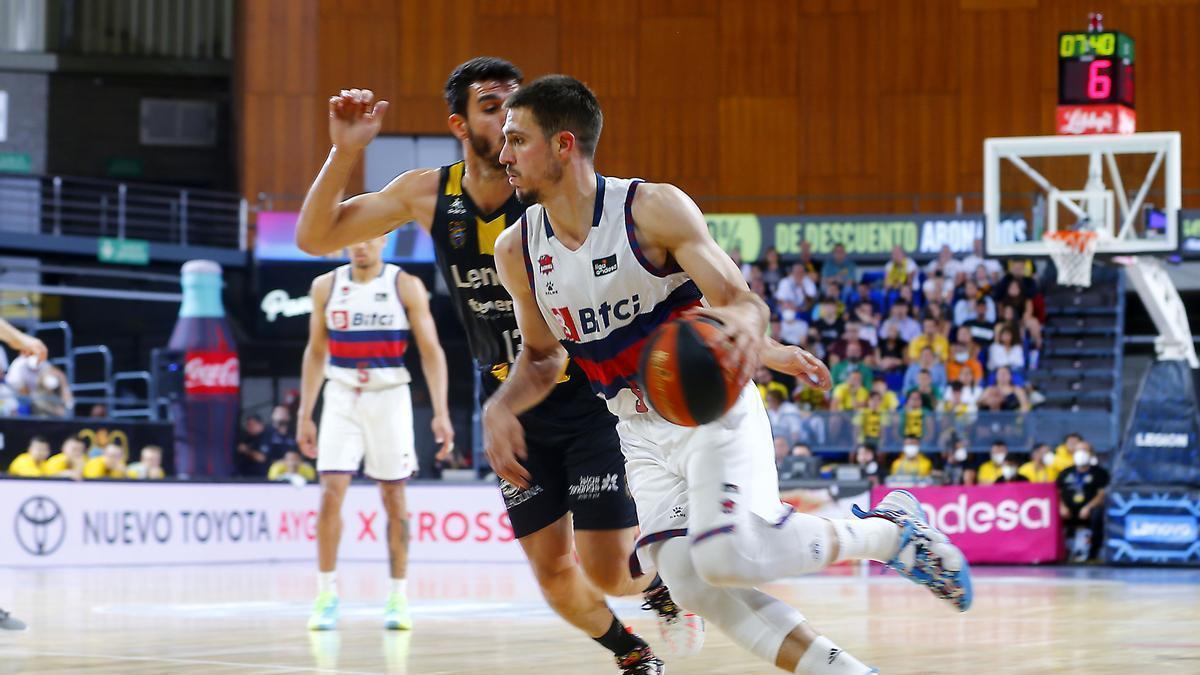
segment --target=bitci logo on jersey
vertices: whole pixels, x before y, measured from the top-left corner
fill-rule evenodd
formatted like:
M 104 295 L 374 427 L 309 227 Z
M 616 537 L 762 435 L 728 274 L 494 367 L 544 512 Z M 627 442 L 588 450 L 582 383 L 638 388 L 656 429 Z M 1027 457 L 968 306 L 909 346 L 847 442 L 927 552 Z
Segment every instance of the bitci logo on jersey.
M 187 353 L 184 371 L 185 381 L 185 390 L 188 395 L 207 394 L 237 394 L 240 380 L 239 360 L 237 354 L 232 352 L 219 352 L 197 351 Z
M 552 273 L 554 269 L 552 256 L 543 253 L 538 259 L 539 267 L 541 274 L 546 275 Z

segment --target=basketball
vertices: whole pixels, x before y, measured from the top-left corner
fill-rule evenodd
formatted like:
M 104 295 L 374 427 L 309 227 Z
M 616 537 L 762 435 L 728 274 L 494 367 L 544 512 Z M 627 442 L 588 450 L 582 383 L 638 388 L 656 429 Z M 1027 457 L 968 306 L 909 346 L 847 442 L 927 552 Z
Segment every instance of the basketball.
M 641 355 L 639 371 L 640 385 L 647 403 L 666 420 L 681 426 L 698 426 L 716 420 L 732 407 L 740 394 L 741 386 L 736 380 L 736 373 L 725 368 L 722 363 L 725 359 L 724 340 L 719 323 L 711 319 L 700 317 L 678 319 L 660 327 L 649 337 Z

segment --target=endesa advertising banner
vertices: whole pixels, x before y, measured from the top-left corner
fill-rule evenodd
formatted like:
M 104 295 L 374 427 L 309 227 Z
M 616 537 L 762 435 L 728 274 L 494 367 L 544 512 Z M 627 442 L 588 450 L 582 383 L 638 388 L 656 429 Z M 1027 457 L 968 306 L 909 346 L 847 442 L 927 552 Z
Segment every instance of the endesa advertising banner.
M 221 562 L 300 561 L 314 560 L 319 488 L 314 484 L 298 487 L 288 484 L 150 483 L 0 479 L 0 566 L 21 566 L 165 564 Z M 524 560 L 497 488 L 491 485 L 417 484 L 408 485 L 412 561 L 501 562 Z M 354 485 L 348 491 L 343 509 L 343 532 L 339 557 L 345 560 L 386 561 L 386 516 L 375 484 Z
M 1056 488 L 1054 484 L 1036 483 L 1016 483 L 1003 485 L 908 488 L 921 502 L 931 523 L 959 546 L 971 563 L 1038 563 L 1055 561 L 1059 556 L 1061 531 Z M 882 487 L 872 490 L 872 504 L 877 503 L 891 488 Z

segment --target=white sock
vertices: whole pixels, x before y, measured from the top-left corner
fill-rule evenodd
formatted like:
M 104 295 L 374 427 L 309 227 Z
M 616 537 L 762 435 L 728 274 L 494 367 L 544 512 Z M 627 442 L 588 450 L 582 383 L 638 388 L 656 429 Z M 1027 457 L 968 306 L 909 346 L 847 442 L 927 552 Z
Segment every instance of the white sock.
M 839 549 L 837 561 L 868 559 L 886 563 L 898 554 L 900 539 L 900 527 L 883 518 L 872 517 L 864 519 L 830 519 L 838 539 Z
M 337 594 L 336 577 L 336 571 L 332 571 L 328 572 L 318 572 L 318 587 L 320 593 L 331 592 L 336 595 Z
M 407 580 L 404 578 L 396 579 L 398 578 L 391 578 L 391 594 L 398 594 L 406 597 L 407 589 Z
M 823 636 L 819 636 L 802 655 L 794 672 L 798 674 L 843 675 L 862 675 L 874 671 L 851 655 L 837 647 L 832 641 Z

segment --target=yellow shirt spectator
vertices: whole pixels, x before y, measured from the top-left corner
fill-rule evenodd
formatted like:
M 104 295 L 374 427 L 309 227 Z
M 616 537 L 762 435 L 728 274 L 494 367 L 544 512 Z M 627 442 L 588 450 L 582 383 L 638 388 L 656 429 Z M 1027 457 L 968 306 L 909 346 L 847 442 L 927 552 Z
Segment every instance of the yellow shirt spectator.
M 1045 466 L 1043 462 L 1029 461 L 1020 466 L 1018 473 L 1026 478 L 1032 483 L 1055 483 L 1060 470 L 1055 465 Z
M 911 361 L 916 361 L 919 357 L 922 350 L 926 347 L 930 348 L 939 361 L 944 363 L 948 360 L 949 354 L 949 341 L 944 335 L 936 335 L 932 338 L 923 332 L 911 341 L 908 348 L 908 356 Z
M 808 404 L 814 410 L 828 410 L 829 404 L 825 392 L 815 388 L 802 386 L 798 391 L 794 398 L 794 402 L 798 405 Z
M 316 480 L 316 472 L 310 464 L 306 463 L 301 463 L 292 471 L 285 460 L 278 460 L 269 467 L 268 480 L 273 481 L 279 480 L 288 475 L 294 473 L 299 475 L 307 481 L 312 482 Z
M 1074 465 L 1073 455 L 1071 450 L 1064 444 L 1059 444 L 1055 450 L 1055 459 L 1052 466 L 1057 474 Z
M 1001 466 L 990 460 L 980 466 L 977 476 L 977 482 L 981 485 L 988 485 L 993 484 L 1002 476 Z
M 785 402 L 789 397 L 789 393 L 787 387 L 781 383 L 774 381 L 772 381 L 765 385 L 761 384 L 756 385 L 765 404 L 767 397 L 767 393 L 773 390 L 778 391 Z
M 889 418 L 887 412 L 880 410 L 865 409 L 857 413 L 854 420 L 859 433 L 858 442 L 878 442 L 882 437 L 884 428 L 888 423 Z
M 895 476 L 903 476 L 919 478 L 924 478 L 930 476 L 932 471 L 932 464 L 930 460 L 921 453 L 914 458 L 910 459 L 906 457 L 902 456 L 893 462 L 890 475 Z
M 924 425 L 925 417 L 925 413 L 923 409 L 912 410 L 906 409 L 901 413 L 902 419 L 902 432 L 904 436 L 911 436 L 921 438 L 925 438 L 925 429 Z
M 860 386 L 855 390 L 852 391 L 848 383 L 843 383 L 836 386 L 833 392 L 833 410 L 838 411 L 850 411 L 865 405 L 869 398 L 869 390 Z
M 51 476 L 55 476 L 65 471 L 69 468 L 69 461 L 64 453 L 61 452 L 50 457 L 44 464 L 45 475 Z
M 39 463 L 29 452 L 25 452 L 13 459 L 8 469 L 8 474 L 13 476 L 26 477 L 45 477 L 55 475 L 48 471 L 49 459 Z
M 118 468 L 110 469 L 103 456 L 88 459 L 84 466 L 83 475 L 84 479 L 117 478 L 126 478 L 126 470 L 123 464 Z
M 888 412 L 896 411 L 899 407 L 899 401 L 897 395 L 889 389 L 884 391 L 881 395 L 881 409 Z

